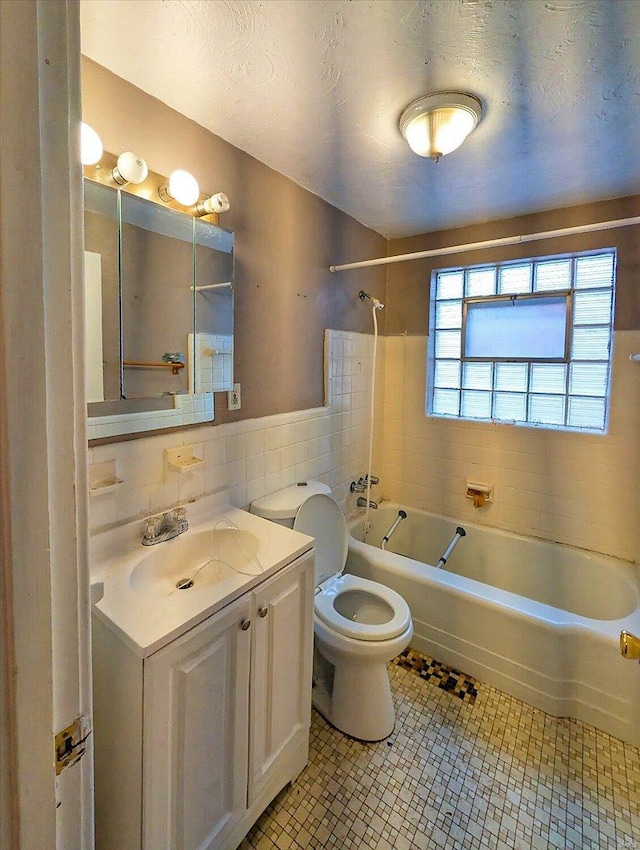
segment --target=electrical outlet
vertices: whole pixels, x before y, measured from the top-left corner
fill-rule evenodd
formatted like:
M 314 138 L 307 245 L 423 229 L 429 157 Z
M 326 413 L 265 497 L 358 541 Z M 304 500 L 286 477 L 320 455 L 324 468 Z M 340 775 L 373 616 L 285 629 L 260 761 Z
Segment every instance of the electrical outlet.
M 241 387 L 240 383 L 234 383 L 233 390 L 228 391 L 228 410 L 237 410 L 241 409 Z

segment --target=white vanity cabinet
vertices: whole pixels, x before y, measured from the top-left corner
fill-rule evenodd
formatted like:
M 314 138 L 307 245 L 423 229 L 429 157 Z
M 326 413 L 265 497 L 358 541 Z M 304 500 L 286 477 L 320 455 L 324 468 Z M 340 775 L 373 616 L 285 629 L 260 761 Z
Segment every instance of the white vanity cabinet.
M 311 698 L 313 623 L 313 552 L 308 552 L 144 660 L 136 657 L 99 619 L 95 624 L 94 643 L 97 850 L 234 850 L 272 798 L 303 769 L 307 761 Z

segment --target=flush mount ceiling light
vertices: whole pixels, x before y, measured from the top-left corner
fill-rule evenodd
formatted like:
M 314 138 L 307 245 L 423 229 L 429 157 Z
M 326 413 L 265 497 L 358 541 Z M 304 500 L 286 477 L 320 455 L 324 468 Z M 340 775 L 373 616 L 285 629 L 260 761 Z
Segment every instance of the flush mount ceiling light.
M 141 157 L 131 151 L 127 151 L 119 155 L 115 166 L 112 171 L 112 176 L 116 183 L 123 186 L 127 184 L 139 185 L 144 182 L 148 175 L 148 167 L 146 161 Z
M 168 185 L 165 184 L 159 187 L 158 193 L 163 201 L 168 202 L 175 199 L 179 203 L 185 206 L 190 206 L 196 203 L 199 197 L 200 191 L 197 180 L 189 172 L 182 170 L 176 170 L 170 176 Z
M 422 97 L 414 101 L 405 108 L 400 117 L 399 128 L 412 150 L 420 156 L 429 157 L 436 162 L 443 156 L 457 149 L 477 125 L 480 120 L 482 112 L 481 102 L 475 97 L 469 94 L 458 92 L 439 92 Z
M 81 122 L 81 161 L 82 165 L 94 165 L 99 161 L 103 153 L 103 144 L 97 132 L 88 124 Z

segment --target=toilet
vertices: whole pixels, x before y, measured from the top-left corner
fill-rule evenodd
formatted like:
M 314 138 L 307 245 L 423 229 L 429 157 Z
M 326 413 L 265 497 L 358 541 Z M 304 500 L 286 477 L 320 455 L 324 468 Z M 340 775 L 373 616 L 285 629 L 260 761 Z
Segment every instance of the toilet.
M 395 718 L 387 667 L 388 662 L 406 648 L 413 634 L 413 625 L 408 604 L 398 593 L 376 582 L 343 573 L 348 549 L 348 530 L 342 510 L 331 496 L 329 487 L 319 481 L 309 481 L 285 488 L 253 502 L 250 509 L 252 513 L 282 524 L 315 538 L 314 665 L 313 705 L 333 726 L 350 736 L 365 741 L 383 740 L 393 731 Z

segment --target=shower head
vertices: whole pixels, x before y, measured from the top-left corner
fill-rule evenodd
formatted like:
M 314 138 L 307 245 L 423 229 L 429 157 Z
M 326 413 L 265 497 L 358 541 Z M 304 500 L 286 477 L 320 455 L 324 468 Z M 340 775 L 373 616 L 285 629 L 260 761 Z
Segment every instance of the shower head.
M 370 300 L 373 304 L 375 309 L 380 310 L 384 308 L 384 304 L 382 304 L 379 300 L 363 290 L 362 289 L 359 293 L 360 300 L 365 300 L 365 298 Z

